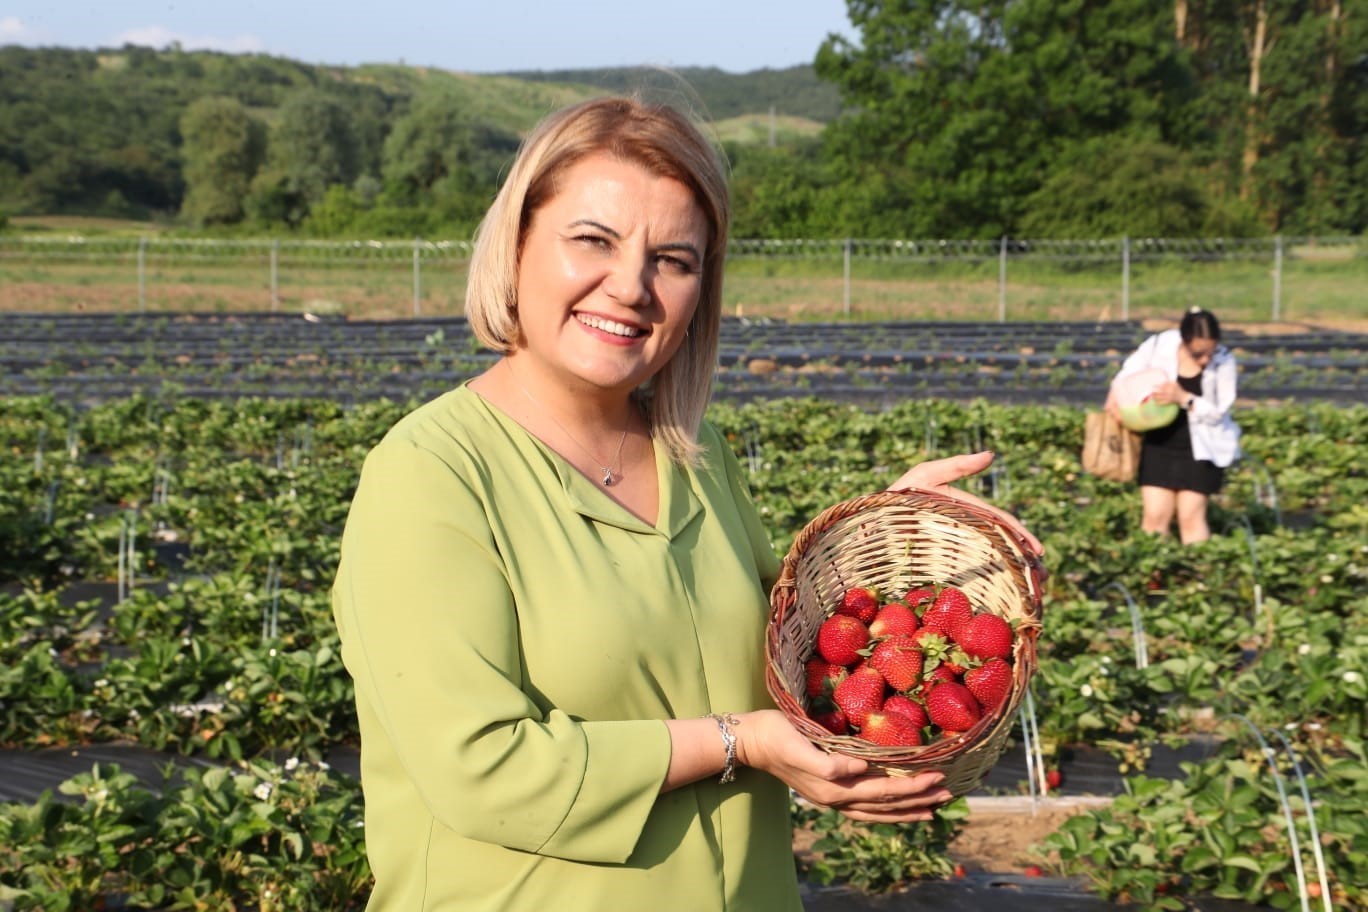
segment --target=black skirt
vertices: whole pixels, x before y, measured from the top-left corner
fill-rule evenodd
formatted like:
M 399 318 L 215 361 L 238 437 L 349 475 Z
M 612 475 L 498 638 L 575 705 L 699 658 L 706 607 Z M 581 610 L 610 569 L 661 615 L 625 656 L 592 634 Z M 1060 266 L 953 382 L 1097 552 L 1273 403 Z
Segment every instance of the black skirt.
M 1186 411 L 1180 410 L 1176 419 L 1169 425 L 1143 433 L 1138 483 L 1143 486 L 1152 486 L 1178 491 L 1188 490 L 1207 495 L 1216 494 L 1223 486 L 1224 470 L 1209 460 L 1195 460 L 1192 453 L 1190 428 Z M 1201 377 L 1180 377 L 1178 383 L 1188 392 L 1200 395 Z

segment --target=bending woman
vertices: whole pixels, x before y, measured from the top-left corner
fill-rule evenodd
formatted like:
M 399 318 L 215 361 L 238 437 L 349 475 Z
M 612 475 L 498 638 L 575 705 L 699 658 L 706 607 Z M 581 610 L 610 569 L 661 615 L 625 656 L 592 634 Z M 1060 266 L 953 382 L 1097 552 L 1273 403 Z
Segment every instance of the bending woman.
M 1211 537 L 1207 514 L 1209 499 L 1223 487 L 1225 469 L 1241 456 L 1240 431 L 1230 414 L 1237 395 L 1237 366 L 1232 352 L 1220 343 L 1220 326 L 1214 314 L 1194 306 L 1183 317 L 1178 328 L 1151 335 L 1128 357 L 1113 381 L 1152 367 L 1162 370 L 1168 379 L 1153 392 L 1154 401 L 1179 405 L 1178 416 L 1171 424 L 1144 432 L 1139 477 L 1143 511 L 1142 529 L 1155 534 L 1167 534 L 1176 519 L 1182 543 L 1201 542 Z M 1114 394 L 1110 393 L 1105 408 L 1119 420 L 1120 411 Z

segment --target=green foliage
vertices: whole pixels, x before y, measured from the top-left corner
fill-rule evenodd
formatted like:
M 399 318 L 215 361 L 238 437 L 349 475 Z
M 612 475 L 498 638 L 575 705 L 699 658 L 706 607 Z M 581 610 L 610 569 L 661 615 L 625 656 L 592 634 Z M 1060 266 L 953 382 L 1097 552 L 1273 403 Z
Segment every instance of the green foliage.
M 1302 849 L 1310 835 L 1307 812 L 1291 766 L 1282 750 L 1264 757 L 1255 743 L 1232 741 L 1221 757 L 1199 764 L 1183 764 L 1184 778 L 1169 781 L 1137 776 L 1126 780 L 1126 792 L 1109 807 L 1072 817 L 1045 841 L 1044 848 L 1055 852 L 1062 873 L 1085 876 L 1100 895 L 1149 908 L 1186 909 L 1178 895 L 1207 895 L 1286 909 L 1299 907 L 1299 886 L 1288 827 L 1270 762 L 1289 783 L 1285 788 Z M 1315 807 L 1334 906 L 1360 908 L 1366 897 L 1362 879 L 1352 874 L 1363 869 L 1362 839 L 1368 834 L 1363 745 L 1356 741 L 1347 755 L 1304 755 L 1309 793 L 1328 798 Z M 1307 862 L 1307 880 L 1319 887 L 1315 866 Z
M 97 897 L 124 899 L 129 907 L 344 909 L 363 900 L 367 883 L 356 785 L 310 763 L 358 739 L 350 684 L 341 666 L 328 597 L 342 524 L 363 455 L 407 407 L 386 401 L 196 400 L 139 396 L 80 409 L 45 398 L 0 401 L 0 555 L 0 745 L 36 748 L 127 740 L 215 770 L 182 770 L 155 791 L 103 767 L 67 782 L 62 800 L 0 806 L 0 899 L 19 909 L 93 908 Z M 1306 772 L 1337 907 L 1361 908 L 1368 876 L 1368 782 L 1362 746 L 1368 723 L 1368 511 L 1368 409 L 1314 404 L 1241 408 L 1248 458 L 1232 469 L 1212 511 L 1216 536 L 1199 547 L 1140 534 L 1135 490 L 1080 473 L 1081 410 L 923 400 L 872 412 L 817 399 L 786 399 L 710 409 L 739 459 L 780 554 L 810 518 L 831 503 L 885 486 L 918 460 L 981 449 L 998 453 L 995 472 L 962 485 L 1019 516 L 1045 542 L 1049 576 L 1034 705 L 1045 748 L 1054 754 L 1081 743 L 1110 752 L 1128 775 L 1128 791 L 1109 808 L 1071 819 L 1045 846 L 1062 872 L 1087 877 L 1099 892 L 1154 908 L 1179 908 L 1184 898 L 1209 894 L 1288 909 L 1296 890 L 1287 832 L 1267 762 L 1233 714 L 1287 738 Z M 884 892 L 915 878 L 946 876 L 949 842 L 966 821 L 959 801 L 930 824 L 902 827 L 852 826 L 834 813 L 796 805 L 793 819 L 818 839 L 804 867 L 811 879 Z M 1170 783 L 1141 775 L 1157 745 L 1197 737 L 1225 743 L 1217 756 Z M 137 585 L 123 602 L 79 596 L 72 584 L 113 579 L 121 528 L 130 521 L 138 542 Z M 1142 622 L 1149 665 L 1140 668 L 1123 590 L 1133 596 Z M 1309 869 L 1307 818 L 1298 789 L 1288 788 Z M 1285 523 L 1264 499 L 1265 476 L 1276 484 Z M 164 497 L 148 501 L 161 472 L 172 479 Z M 174 570 L 163 544 L 186 548 Z
M 811 855 L 801 868 L 808 877 L 820 884 L 843 883 L 867 893 L 884 893 L 906 885 L 908 881 L 948 878 L 953 872 L 953 863 L 948 852 L 948 845 L 963 827 L 969 812 L 967 801 L 959 799 L 938 810 L 932 821 L 905 825 L 883 824 L 856 825 L 837 812 L 794 802 L 790 810 L 796 826 L 811 833 L 816 837 L 810 849 Z
M 1188 164 L 1176 148 L 1162 143 L 1109 135 L 1069 146 L 1061 155 L 1051 176 L 1027 198 L 1020 229 L 1028 237 L 1151 237 L 1246 236 L 1262 233 L 1251 209 L 1240 219 L 1231 220 L 1229 206 L 1210 196 L 1207 177 Z
M 347 111 L 339 101 L 318 90 L 305 90 L 287 97 L 272 128 L 266 165 L 252 182 L 251 192 L 245 204 L 248 211 L 261 222 L 297 225 L 307 217 L 310 207 L 322 201 L 329 186 L 350 184 L 359 173 L 360 153 Z
M 354 784 L 318 766 L 291 759 L 283 764 L 257 762 L 231 768 L 185 769 L 168 776 L 156 793 L 117 767 L 96 767 L 62 784 L 63 801 L 47 793 L 33 806 L 0 805 L 0 899 L 16 911 L 100 909 L 113 897 L 121 907 L 222 910 L 246 908 L 285 910 L 362 908 L 371 877 L 364 852 L 360 794 Z
M 187 107 L 179 125 L 183 139 L 182 151 L 187 188 L 181 214 L 197 226 L 238 222 L 244 215 L 243 202 L 264 156 L 265 128 L 236 99 L 210 96 L 198 99 Z

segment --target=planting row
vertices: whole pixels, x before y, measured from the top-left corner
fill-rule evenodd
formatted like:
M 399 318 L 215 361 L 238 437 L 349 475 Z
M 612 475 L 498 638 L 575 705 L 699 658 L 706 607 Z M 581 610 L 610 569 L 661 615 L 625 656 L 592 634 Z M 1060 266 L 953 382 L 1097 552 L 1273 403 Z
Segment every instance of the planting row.
M 327 601 L 340 531 L 360 460 L 407 405 L 379 400 L 351 407 L 320 399 L 214 401 L 133 397 L 78 411 L 49 399 L 6 399 L 0 416 L 0 746 L 17 749 L 127 741 L 172 755 L 231 764 L 223 774 L 191 769 L 154 791 L 104 767 L 72 780 L 60 798 L 0 806 L 0 895 L 22 908 L 76 908 L 101 891 L 145 907 L 264 905 L 268 888 L 281 908 L 336 908 L 365 881 L 355 783 L 316 764 L 357 741 L 350 683 L 340 664 Z M 1103 894 L 1161 906 L 1182 895 L 1210 893 L 1283 907 L 1295 902 L 1307 872 L 1325 871 L 1326 888 L 1345 904 L 1364 903 L 1368 778 L 1362 774 L 1368 626 L 1368 408 L 1321 405 L 1241 409 L 1248 458 L 1234 468 L 1212 511 L 1217 536 L 1197 548 L 1139 534 L 1137 492 L 1080 473 L 1082 413 L 1079 409 L 910 400 L 876 413 L 819 399 L 791 398 L 767 403 L 715 405 L 711 414 L 737 452 L 780 554 L 807 520 L 831 503 L 882 487 L 914 461 L 974 449 L 993 448 L 999 461 L 969 488 L 1020 515 L 1045 543 L 1050 575 L 1033 717 L 1047 766 L 1078 749 L 1107 752 L 1131 777 L 1123 801 L 1071 823 L 1040 848 L 1059 873 L 1088 875 Z M 933 827 L 839 831 L 831 820 L 796 807 L 795 821 L 824 833 L 825 851 L 808 873 L 876 889 L 943 872 L 944 847 L 965 811 L 961 804 Z M 1146 777 L 1153 752 L 1200 736 L 1219 746 L 1179 779 Z M 1290 786 L 1290 831 L 1278 795 L 1295 770 L 1281 753 L 1271 767 L 1257 740 L 1285 739 L 1306 777 L 1310 805 Z M 1136 856 L 1136 831 L 1154 832 L 1155 858 Z M 1320 861 L 1308 854 L 1313 810 Z M 158 887 L 159 864 L 178 873 Z M 180 865 L 188 845 L 199 865 Z
M 488 367 L 493 356 L 474 341 L 464 320 L 352 321 L 269 314 L 216 315 L 65 315 L 0 314 L 0 391 L 12 395 L 48 394 L 67 401 L 94 401 L 173 388 L 188 396 L 330 397 L 353 403 L 379 397 L 431 397 Z M 806 394 L 878 405 L 905 394 L 960 399 L 982 396 L 999 401 L 1078 404 L 1093 403 L 1123 357 L 1146 335 L 1136 323 L 858 323 L 822 324 L 726 319 L 723 328 L 716 389 L 718 397 L 736 401 Z M 1323 332 L 1281 336 L 1251 336 L 1233 330 L 1227 336 L 1241 363 L 1241 392 L 1248 398 L 1356 402 L 1368 395 L 1368 336 Z

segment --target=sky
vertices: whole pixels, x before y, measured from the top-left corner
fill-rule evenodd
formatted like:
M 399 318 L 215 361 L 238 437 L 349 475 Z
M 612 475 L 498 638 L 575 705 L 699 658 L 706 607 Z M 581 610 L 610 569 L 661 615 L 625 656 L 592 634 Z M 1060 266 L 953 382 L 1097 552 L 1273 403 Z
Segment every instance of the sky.
M 83 48 L 116 47 L 129 43 L 160 48 L 177 41 L 185 49 L 261 53 L 324 64 L 400 63 L 479 73 L 650 65 L 671 67 L 710 66 L 737 73 L 811 63 L 821 42 L 832 32 L 852 36 L 844 0 L 693 0 L 680 4 L 654 4 L 633 0 L 415 0 L 406 3 L 348 0 L 325 2 L 238 0 L 223 2 L 151 0 L 6 0 L 0 7 L 0 44 Z

